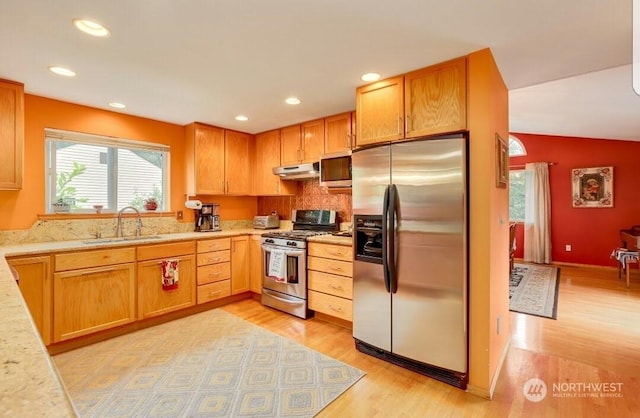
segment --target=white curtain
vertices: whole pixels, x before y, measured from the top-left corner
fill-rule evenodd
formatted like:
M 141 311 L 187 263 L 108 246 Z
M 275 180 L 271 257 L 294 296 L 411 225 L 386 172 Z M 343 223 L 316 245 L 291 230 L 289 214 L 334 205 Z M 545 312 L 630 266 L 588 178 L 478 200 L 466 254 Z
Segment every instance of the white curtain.
M 548 168 L 548 163 L 527 163 L 525 166 L 525 211 L 524 234 L 524 261 L 549 264 L 551 259 L 550 206 L 551 208 Z

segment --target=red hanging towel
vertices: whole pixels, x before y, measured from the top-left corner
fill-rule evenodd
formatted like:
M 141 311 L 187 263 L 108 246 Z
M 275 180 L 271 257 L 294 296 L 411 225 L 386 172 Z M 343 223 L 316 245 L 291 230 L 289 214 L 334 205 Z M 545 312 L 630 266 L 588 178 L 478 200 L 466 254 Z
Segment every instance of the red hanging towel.
M 162 286 L 163 290 L 169 290 L 178 288 L 178 267 L 179 261 L 175 259 L 168 259 L 161 262 L 162 272 Z

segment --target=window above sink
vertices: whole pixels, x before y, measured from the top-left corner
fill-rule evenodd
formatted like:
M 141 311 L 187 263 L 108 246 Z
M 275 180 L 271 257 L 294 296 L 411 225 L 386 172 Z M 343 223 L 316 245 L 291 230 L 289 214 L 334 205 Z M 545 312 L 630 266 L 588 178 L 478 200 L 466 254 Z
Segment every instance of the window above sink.
M 45 146 L 47 166 L 46 197 L 47 213 L 114 213 L 126 206 L 133 206 L 141 210 L 167 210 L 168 200 L 169 147 L 161 144 L 49 129 L 45 129 Z M 144 205 L 149 199 L 155 199 L 156 205 Z

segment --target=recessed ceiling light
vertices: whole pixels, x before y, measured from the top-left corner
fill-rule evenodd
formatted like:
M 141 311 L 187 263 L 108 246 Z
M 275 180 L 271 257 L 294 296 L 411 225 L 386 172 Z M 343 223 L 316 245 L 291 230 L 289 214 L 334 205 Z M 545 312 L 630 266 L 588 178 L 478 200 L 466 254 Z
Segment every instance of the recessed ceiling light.
M 248 121 L 248 117 L 244 115 L 239 115 L 235 117 L 236 120 L 241 121 Z
M 110 36 L 110 30 L 98 23 L 90 20 L 84 19 L 74 19 L 73 22 L 74 26 L 83 32 L 93 36 L 100 37 L 106 37 Z
M 296 105 L 301 103 L 300 99 L 299 99 L 295 97 L 290 97 L 285 100 L 285 102 L 288 104 L 292 105 Z
M 114 108 L 121 109 L 126 108 L 126 105 L 122 103 L 116 102 L 109 102 L 108 105 Z
M 49 66 L 48 69 L 52 72 L 56 74 L 68 77 L 72 77 L 77 76 L 75 72 L 69 69 L 63 67 L 55 66 Z
M 365 73 L 367 74 L 363 74 L 361 77 L 362 80 L 368 82 L 376 81 L 380 79 L 380 74 L 376 73 Z

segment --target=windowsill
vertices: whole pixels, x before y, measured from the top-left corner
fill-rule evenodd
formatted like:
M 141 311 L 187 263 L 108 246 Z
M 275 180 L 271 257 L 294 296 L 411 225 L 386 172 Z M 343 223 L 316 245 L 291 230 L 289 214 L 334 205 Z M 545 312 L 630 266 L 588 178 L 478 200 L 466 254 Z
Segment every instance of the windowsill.
M 117 212 L 92 213 L 82 212 L 76 213 L 70 212 L 68 213 L 61 213 L 41 214 L 37 215 L 38 220 L 58 220 L 81 219 L 98 219 L 102 218 L 106 219 L 119 217 Z M 175 217 L 176 213 L 172 211 L 140 211 L 140 217 Z M 121 215 L 124 218 L 132 218 L 138 216 L 133 212 L 126 212 Z

